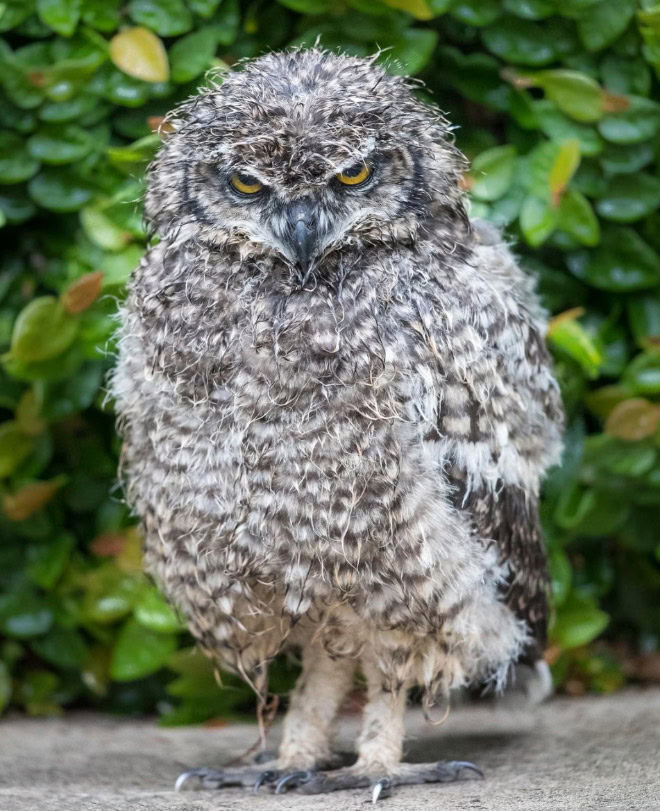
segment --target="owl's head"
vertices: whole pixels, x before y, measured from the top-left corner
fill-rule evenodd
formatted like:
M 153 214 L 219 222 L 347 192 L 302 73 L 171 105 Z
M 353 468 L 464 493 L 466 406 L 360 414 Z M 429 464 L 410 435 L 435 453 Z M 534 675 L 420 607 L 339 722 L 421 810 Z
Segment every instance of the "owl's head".
M 262 255 L 278 256 L 302 285 L 330 253 L 386 243 L 412 242 L 430 219 L 464 217 L 458 182 L 463 162 L 448 137 L 449 127 L 437 110 L 415 98 L 408 80 L 388 74 L 372 60 L 341 56 L 316 49 L 266 55 L 227 74 L 222 84 L 185 103 L 172 115 L 173 130 L 151 168 L 146 212 L 160 236 L 195 237 L 211 245 L 233 247 L 245 258 Z

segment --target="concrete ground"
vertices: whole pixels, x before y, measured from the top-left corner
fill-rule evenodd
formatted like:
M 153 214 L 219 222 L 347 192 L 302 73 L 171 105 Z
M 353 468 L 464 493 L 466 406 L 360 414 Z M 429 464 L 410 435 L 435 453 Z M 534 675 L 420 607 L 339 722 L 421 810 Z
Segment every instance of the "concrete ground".
M 660 689 L 577 699 L 556 698 L 532 712 L 482 705 L 456 709 L 442 728 L 428 727 L 414 710 L 409 713 L 407 755 L 410 760 L 471 759 L 487 772 L 483 781 L 401 788 L 378 806 L 385 811 L 459 811 L 585 811 L 589 810 L 652 811 L 660 810 Z M 370 808 L 368 792 L 342 792 L 318 797 L 274 796 L 264 789 L 258 794 L 238 790 L 173 792 L 174 777 L 189 766 L 222 764 L 255 742 L 255 725 L 233 725 L 222 728 L 160 728 L 150 720 L 137 721 L 82 714 L 59 719 L 12 718 L 0 723 L 0 811 L 276 811 L 353 811 Z M 346 719 L 339 738 L 345 746 L 354 732 L 357 719 Z

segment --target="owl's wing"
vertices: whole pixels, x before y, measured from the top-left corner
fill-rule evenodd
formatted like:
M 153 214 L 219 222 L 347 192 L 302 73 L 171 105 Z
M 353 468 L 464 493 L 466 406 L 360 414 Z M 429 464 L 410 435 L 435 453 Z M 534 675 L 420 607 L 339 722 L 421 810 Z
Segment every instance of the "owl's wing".
M 500 559 L 508 571 L 503 598 L 519 618 L 527 622 L 534 641 L 525 657 L 533 661 L 541 655 L 546 639 L 548 576 L 538 508 L 539 483 L 545 470 L 559 460 L 563 414 L 559 389 L 552 375 L 551 362 L 544 340 L 545 318 L 537 304 L 530 280 L 522 272 L 499 236 L 487 231 L 485 236 L 476 230 L 477 248 L 467 268 L 457 276 L 455 289 L 444 291 L 457 299 L 459 306 L 452 310 L 450 318 L 442 306 L 431 333 L 437 374 L 434 387 L 437 395 L 434 432 L 426 439 L 433 442 L 452 486 L 455 508 L 468 512 L 476 534 L 497 544 Z

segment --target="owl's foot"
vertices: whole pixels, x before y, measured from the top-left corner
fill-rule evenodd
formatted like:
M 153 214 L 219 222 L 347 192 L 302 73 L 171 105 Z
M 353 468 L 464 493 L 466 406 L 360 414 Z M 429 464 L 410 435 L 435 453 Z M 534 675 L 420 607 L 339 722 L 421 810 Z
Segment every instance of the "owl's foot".
M 282 769 L 274 755 L 256 757 L 254 764 L 220 769 L 205 767 L 192 769 L 184 772 L 176 779 L 175 790 L 179 791 L 186 787 L 193 787 L 210 790 L 233 787 L 251 788 L 256 791 L 263 785 L 273 786 L 278 794 L 287 789 L 278 789 L 279 782 L 285 779 L 284 786 L 290 783 L 286 778 L 291 775 L 314 774 L 318 772 L 306 772 Z M 331 754 L 330 759 L 326 759 L 321 763 L 317 764 L 319 769 L 329 770 L 338 769 L 355 761 L 355 754 L 340 752 Z
M 193 787 L 210 790 L 232 787 L 257 788 L 265 782 L 270 782 L 276 779 L 280 774 L 276 767 L 276 760 L 258 765 L 239 766 L 222 769 L 217 769 L 205 767 L 188 770 L 179 775 L 175 784 L 175 790 L 179 791 L 186 787 Z
M 390 796 L 394 786 L 452 782 L 464 779 L 477 779 L 483 777 L 483 773 L 473 763 L 462 761 L 442 761 L 429 764 L 399 764 L 395 771 L 383 777 L 362 772 L 354 767 L 338 769 L 332 772 L 294 771 L 282 774 L 268 783 L 273 787 L 276 794 L 291 790 L 304 794 L 317 794 L 340 790 L 364 788 L 371 788 L 371 798 L 373 803 Z

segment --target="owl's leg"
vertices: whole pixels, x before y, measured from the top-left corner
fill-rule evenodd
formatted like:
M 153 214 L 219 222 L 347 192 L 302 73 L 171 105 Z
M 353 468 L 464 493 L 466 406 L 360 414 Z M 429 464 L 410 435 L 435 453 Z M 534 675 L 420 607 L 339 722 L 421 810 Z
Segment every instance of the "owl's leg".
M 313 774 L 315 769 L 330 769 L 345 763 L 346 759 L 331 752 L 333 724 L 342 701 L 352 684 L 355 661 L 349 658 L 332 659 L 320 645 L 311 642 L 303 649 L 303 670 L 291 697 L 290 706 L 283 724 L 283 735 L 278 758 L 252 765 L 218 769 L 205 768 L 192 770 L 181 775 L 176 786 L 178 790 L 195 777 L 199 788 L 215 789 L 234 786 L 257 788 L 263 785 L 276 785 L 288 775 Z
M 447 761 L 425 764 L 405 764 L 401 762 L 407 688 L 406 684 L 392 684 L 391 680 L 384 680 L 382 672 L 373 660 L 363 661 L 363 670 L 368 684 L 368 698 L 364 713 L 362 730 L 358 740 L 358 759 L 352 766 L 327 772 L 300 771 L 285 776 L 278 781 L 277 792 L 291 788 L 302 794 L 316 794 L 345 789 L 371 788 L 373 803 L 389 795 L 394 786 L 403 785 L 450 782 L 471 777 L 482 776 L 480 770 L 471 763 L 459 761 Z
M 335 761 L 331 751 L 331 744 L 334 722 L 341 703 L 351 687 L 356 663 L 350 658 L 331 658 L 320 643 L 309 643 L 303 650 L 302 673 L 291 696 L 290 704 L 283 726 L 283 735 L 279 750 L 278 762 L 280 769 L 305 769 L 326 768 Z

